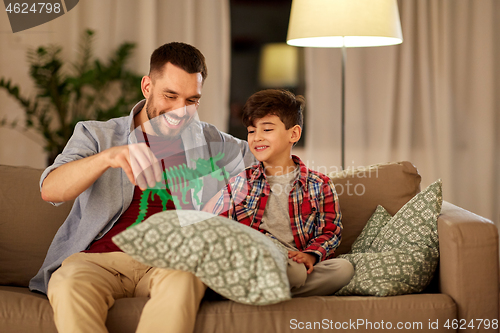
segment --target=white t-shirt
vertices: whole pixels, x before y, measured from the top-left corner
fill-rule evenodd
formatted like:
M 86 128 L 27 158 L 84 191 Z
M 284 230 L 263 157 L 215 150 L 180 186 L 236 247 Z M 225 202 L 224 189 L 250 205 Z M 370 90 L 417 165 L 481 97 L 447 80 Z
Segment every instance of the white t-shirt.
M 298 178 L 300 171 L 298 165 L 295 170 L 289 173 L 278 176 L 266 176 L 266 177 L 271 189 L 259 229 L 265 230 L 271 234 L 285 246 L 288 250 L 298 251 L 294 239 L 292 231 L 289 210 L 289 195 L 297 178 Z

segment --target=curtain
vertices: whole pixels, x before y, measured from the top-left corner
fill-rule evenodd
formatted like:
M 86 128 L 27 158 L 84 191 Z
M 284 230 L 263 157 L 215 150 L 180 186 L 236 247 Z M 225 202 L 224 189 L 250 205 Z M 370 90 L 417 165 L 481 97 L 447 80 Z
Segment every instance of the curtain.
M 87 0 L 79 2 L 76 7 L 64 15 L 43 25 L 21 32 L 12 34 L 6 12 L 0 23 L 0 76 L 10 78 L 21 87 L 22 93 L 34 93 L 34 88 L 28 74 L 28 66 L 26 60 L 26 51 L 31 47 L 50 44 L 57 44 L 63 47 L 63 58 L 69 61 L 75 60 L 84 29 L 90 28 L 96 31 L 94 49 L 96 57 L 105 60 L 119 44 L 125 41 L 135 42 L 136 46 L 129 67 L 141 75 L 147 75 L 149 70 L 149 59 L 152 52 L 160 45 L 173 41 L 185 42 L 194 45 L 205 55 L 208 69 L 208 77 L 204 85 L 199 111 L 200 119 L 215 125 L 225 132 L 229 113 L 230 55 L 230 17 L 228 0 L 106 0 Z M 40 143 L 42 138 L 37 133 L 29 131 L 28 136 L 13 129 L 0 127 L 0 164 L 23 165 L 42 168 L 46 166 L 46 156 Z M 17 103 L 4 92 L 0 90 L 0 119 L 6 116 L 11 120 L 16 119 L 23 123 L 24 113 Z
M 346 78 L 346 168 L 350 168 L 383 162 L 407 160 L 416 165 L 422 176 L 422 188 L 439 178 L 443 178 L 443 199 L 500 223 L 500 130 L 500 2 L 496 0 L 404 0 L 398 2 L 404 39 L 402 45 L 381 47 L 347 49 Z M 325 172 L 340 170 L 340 109 L 341 49 L 305 49 L 307 111 L 306 116 L 306 148 L 298 153 L 312 168 Z

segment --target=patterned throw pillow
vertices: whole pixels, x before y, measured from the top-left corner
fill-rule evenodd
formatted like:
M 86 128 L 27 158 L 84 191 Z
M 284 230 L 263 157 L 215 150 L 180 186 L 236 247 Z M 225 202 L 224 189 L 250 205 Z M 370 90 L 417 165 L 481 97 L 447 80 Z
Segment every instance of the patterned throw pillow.
M 373 242 L 381 230 L 392 217 L 382 206 L 378 205 L 376 210 L 367 222 L 365 226 L 360 234 L 352 245 L 350 253 L 362 253 L 371 252 L 370 248 Z
M 429 247 L 438 250 L 437 219 L 441 211 L 442 201 L 442 182 L 439 180 L 432 184 L 425 190 L 414 197 L 397 212 L 394 216 L 381 230 L 379 234 L 373 242 L 370 249 L 376 252 L 382 252 L 396 248 L 400 249 Z
M 119 248 L 144 264 L 162 268 L 169 268 L 191 272 L 199 278 L 209 287 L 219 294 L 234 301 L 246 304 L 261 305 L 271 304 L 290 299 L 289 283 L 286 272 L 286 257 L 268 237 L 249 227 L 229 219 L 204 212 L 183 210 L 167 211 L 155 214 L 141 223 L 115 236 L 113 240 Z
M 441 210 L 442 200 L 442 183 L 439 179 L 425 190 L 414 197 L 406 204 L 382 227 L 369 247 L 362 253 L 352 253 L 339 256 L 348 260 L 352 263 L 355 269 L 355 274 L 349 284 L 338 291 L 335 295 L 363 295 L 386 296 L 420 292 L 430 283 L 438 263 L 439 257 L 439 249 L 437 229 L 437 219 Z
M 434 272 L 436 260 L 435 255 L 432 249 L 425 248 L 417 250 L 408 250 L 396 249 L 389 251 L 378 253 L 366 253 L 346 254 L 341 256 L 350 261 L 355 268 L 355 274 L 350 283 L 338 291 L 336 295 L 359 295 L 390 296 L 421 292 L 427 286 Z

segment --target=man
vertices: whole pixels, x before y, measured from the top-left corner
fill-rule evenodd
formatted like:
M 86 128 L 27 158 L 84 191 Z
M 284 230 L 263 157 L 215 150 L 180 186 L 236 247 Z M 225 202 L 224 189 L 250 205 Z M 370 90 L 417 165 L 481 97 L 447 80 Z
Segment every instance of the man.
M 145 99 L 134 106 L 129 116 L 110 120 L 106 122 L 87 121 L 79 123 L 63 152 L 43 173 L 40 182 L 42 199 L 56 204 L 74 199 L 75 203 L 68 217 L 55 236 L 41 269 L 30 282 L 30 289 L 46 293 L 53 308 L 56 326 L 59 332 L 106 332 L 105 322 L 108 310 L 119 297 L 150 296 L 139 321 L 137 332 L 189 332 L 193 330 L 196 314 L 206 286 L 191 273 L 151 267 L 141 264 L 119 250 L 110 238 L 133 224 L 139 213 L 139 204 L 143 190 L 162 184 L 174 198 L 181 194 L 167 187 L 170 180 L 164 178 L 163 171 L 176 166 L 196 168 L 196 160 L 223 157 L 218 164 L 233 176 L 254 161 L 246 143 L 219 131 L 212 125 L 198 121 L 196 111 L 200 101 L 202 88 L 207 72 L 204 58 L 200 51 L 189 45 L 181 43 L 170 43 L 159 47 L 151 56 L 150 73 L 142 79 L 141 86 Z M 217 177 L 202 177 L 203 187 L 201 191 L 191 191 L 191 201 L 180 200 L 182 208 L 169 201 L 167 209 L 200 209 L 203 203 L 214 195 L 220 187 Z M 164 209 L 157 202 L 149 198 L 148 216 Z

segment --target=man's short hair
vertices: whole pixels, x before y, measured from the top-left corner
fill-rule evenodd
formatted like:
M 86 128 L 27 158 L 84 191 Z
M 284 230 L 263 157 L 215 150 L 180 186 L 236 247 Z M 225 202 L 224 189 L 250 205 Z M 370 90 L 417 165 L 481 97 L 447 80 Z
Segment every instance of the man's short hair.
M 302 129 L 303 121 L 303 111 L 305 104 L 305 100 L 303 96 L 299 95 L 295 96 L 292 92 L 284 89 L 267 89 L 255 93 L 248 99 L 243 108 L 242 114 L 243 122 L 245 127 L 254 126 L 254 121 L 269 115 L 277 115 L 284 124 L 287 130 L 296 125 L 299 125 Z
M 196 48 L 188 44 L 177 42 L 173 42 L 162 45 L 152 53 L 150 61 L 150 69 L 149 76 L 154 75 L 161 72 L 166 63 L 170 62 L 172 64 L 191 74 L 196 73 L 201 73 L 203 82 L 204 82 L 207 76 L 207 68 L 203 54 Z

